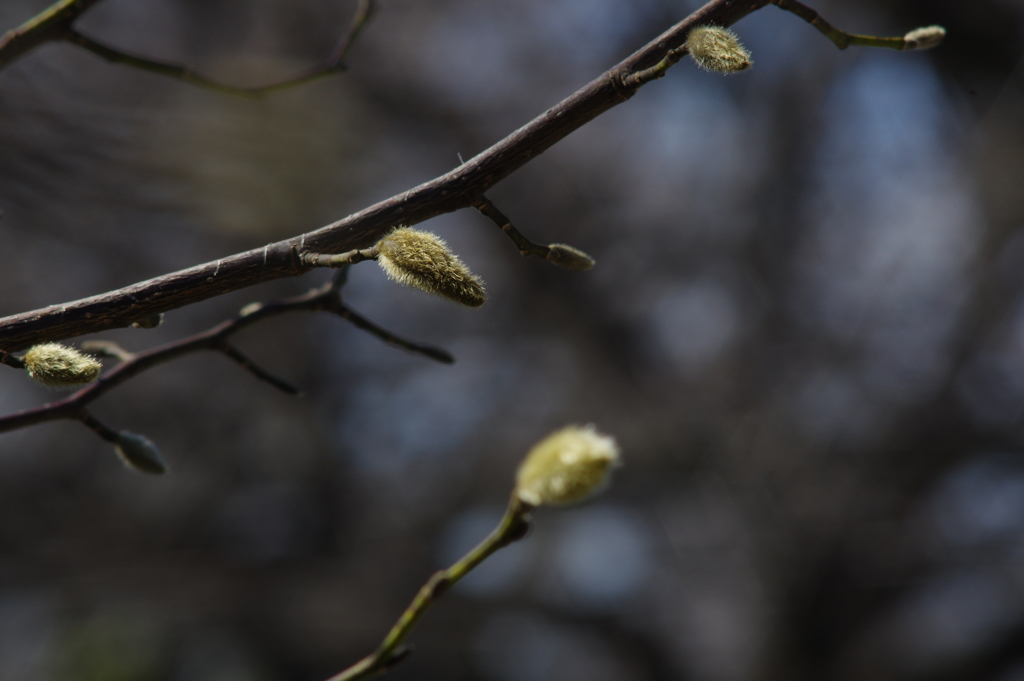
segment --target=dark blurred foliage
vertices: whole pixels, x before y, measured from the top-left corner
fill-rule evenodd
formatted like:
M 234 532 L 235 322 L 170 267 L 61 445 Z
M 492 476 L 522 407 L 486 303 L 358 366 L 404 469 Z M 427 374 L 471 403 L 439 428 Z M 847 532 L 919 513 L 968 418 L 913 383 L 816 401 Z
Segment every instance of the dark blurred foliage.
M 805 23 L 770 6 L 736 25 L 756 59 L 753 71 L 723 79 L 686 62 L 495 187 L 490 198 L 535 240 L 568 242 L 595 255 L 597 268 L 583 275 L 521 258 L 503 234 L 473 211 L 428 222 L 488 282 L 491 299 L 481 310 L 467 310 L 391 284 L 370 262 L 354 268 L 345 295 L 352 306 L 395 332 L 454 351 L 451 368 L 387 347 L 333 317 L 297 316 L 253 327 L 238 339 L 247 354 L 305 388 L 300 400 L 277 393 L 217 355 L 191 356 L 146 374 L 97 402 L 95 414 L 109 426 L 143 433 L 159 444 L 173 470 L 157 479 L 123 470 L 110 447 L 76 423 L 58 423 L 0 436 L 0 681 L 270 681 L 326 678 L 371 650 L 426 577 L 486 534 L 506 499 L 517 462 L 533 442 L 563 424 L 594 422 L 621 441 L 626 462 L 607 494 L 577 509 L 538 512 L 533 532 L 449 593 L 412 636 L 418 651 L 392 678 L 502 681 L 820 679 L 1024 679 L 1024 79 L 1020 66 L 1024 5 L 1018 0 L 813 0 L 825 17 L 853 33 L 896 34 L 937 22 L 950 30 L 945 45 L 927 54 L 837 49 Z M 90 295 L 315 228 L 453 168 L 573 91 L 697 6 L 688 0 L 382 0 L 380 12 L 352 53 L 349 73 L 251 103 L 99 60 L 68 45 L 46 45 L 0 74 L 0 315 Z M 82 30 L 120 47 L 191 65 L 230 82 L 257 85 L 325 58 L 355 6 L 343 0 L 106 0 L 83 18 Z M 161 328 L 103 333 L 135 351 L 206 328 L 249 302 L 303 291 L 329 276 L 320 271 L 169 313 Z M 1 368 L 0 407 L 5 413 L 54 398 L 21 374 Z M 13 27 L 45 7 L 46 0 L 4 0 L 0 28 Z

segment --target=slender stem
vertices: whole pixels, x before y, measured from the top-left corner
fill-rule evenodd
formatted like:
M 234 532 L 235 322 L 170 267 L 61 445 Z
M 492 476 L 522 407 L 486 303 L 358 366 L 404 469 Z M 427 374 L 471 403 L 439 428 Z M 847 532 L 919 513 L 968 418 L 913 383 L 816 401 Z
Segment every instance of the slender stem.
M 248 89 L 235 87 L 221 83 L 186 66 L 157 60 L 116 49 L 92 39 L 73 29 L 69 28 L 64 39 L 112 63 L 117 63 L 173 78 L 207 89 L 230 95 L 253 98 L 256 94 Z
M 24 369 L 25 365 L 23 360 L 19 357 L 12 355 L 5 351 L 0 350 L 0 363 L 17 369 Z
M 345 60 L 356 39 L 369 22 L 376 10 L 375 0 L 361 0 L 351 22 L 348 30 L 335 49 L 328 61 L 284 80 L 253 88 L 247 89 L 250 93 L 258 95 L 268 94 L 310 82 L 346 70 Z
M 103 340 L 91 340 L 81 343 L 80 349 L 84 352 L 105 357 L 109 357 L 117 359 L 122 362 L 128 361 L 134 357 L 135 355 L 125 349 L 117 343 L 113 341 Z
M 301 390 L 286 380 L 275 375 L 264 369 L 235 347 L 226 341 L 222 341 L 218 348 L 228 357 L 234 361 L 241 367 L 251 373 L 257 378 L 290 395 L 297 396 L 301 394 Z
M 409 341 L 397 336 L 377 325 L 348 307 L 344 305 L 335 313 L 358 328 L 375 336 L 386 343 L 402 348 L 409 351 L 424 355 L 442 363 L 452 364 L 455 360 L 451 353 L 441 348 Z
M 528 530 L 530 507 L 513 494 L 505 514 L 496 529 L 477 546 L 449 568 L 435 573 L 420 590 L 375 651 L 351 667 L 332 677 L 327 681 L 353 681 L 364 679 L 386 670 L 407 656 L 409 650 L 402 645 L 415 625 L 422 617 L 430 606 L 446 591 L 496 551 L 523 537 Z
M 513 226 L 509 218 L 502 213 L 488 198 L 481 196 L 474 206 L 478 211 L 487 217 L 511 238 L 523 256 L 537 255 L 545 259 L 550 249 L 546 246 L 534 242 L 527 238 Z
M 72 22 L 100 0 L 60 0 L 43 11 L 17 27 L 6 32 L 0 39 L 0 68 L 4 67 L 45 42 L 64 39 Z
M 78 412 L 77 417 L 82 423 L 95 432 L 98 436 L 107 441 L 112 443 L 117 441 L 118 432 L 106 426 L 100 422 L 86 410 L 83 409 Z
M 797 0 L 770 0 L 779 8 L 792 13 L 809 23 L 832 41 L 841 51 L 851 45 L 901 50 L 913 49 L 916 45 L 902 37 L 879 37 L 850 34 L 833 26 L 826 21 L 813 9 L 804 5 Z

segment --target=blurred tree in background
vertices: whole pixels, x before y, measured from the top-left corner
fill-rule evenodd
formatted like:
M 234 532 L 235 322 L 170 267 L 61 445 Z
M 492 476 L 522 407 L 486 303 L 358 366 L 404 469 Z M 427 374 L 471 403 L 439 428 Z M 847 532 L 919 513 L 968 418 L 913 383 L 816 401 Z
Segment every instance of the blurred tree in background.
M 94 405 L 101 420 L 145 434 L 160 444 L 173 472 L 159 479 L 129 474 L 79 424 L 58 422 L 0 437 L 0 681 L 266 681 L 325 678 L 371 650 L 429 572 L 453 560 L 494 526 L 520 457 L 538 437 L 567 422 L 595 422 L 619 439 L 627 462 L 610 491 L 586 507 L 540 515 L 530 538 L 498 554 L 455 589 L 416 633 L 417 654 L 390 674 L 396 679 L 557 681 L 809 679 L 1024 679 L 1024 80 L 1020 67 L 1024 6 L 1019 0 L 814 0 L 814 8 L 848 31 L 891 36 L 933 22 L 950 30 L 943 46 L 931 52 L 839 51 L 810 26 L 770 6 L 734 26 L 754 56 L 754 70 L 728 79 L 708 74 L 685 61 L 488 192 L 524 233 L 586 249 L 599 265 L 582 276 L 518 255 L 489 220 L 470 210 L 429 222 L 488 283 L 489 304 L 471 312 L 393 285 L 375 267 L 353 268 L 345 299 L 388 329 L 453 351 L 453 367 L 395 350 L 330 316 L 300 315 L 263 323 L 235 339 L 245 352 L 304 388 L 302 400 L 276 393 L 213 353 L 190 356 L 139 377 Z M 68 44 L 45 45 L 0 73 L 0 316 L 77 299 L 311 230 L 451 169 L 543 111 L 700 5 L 688 0 L 524 0 L 498 2 L 387 0 L 350 55 L 348 73 L 253 102 L 104 62 Z M 262 82 L 298 71 L 330 53 L 356 2 L 106 0 L 81 19 L 82 30 L 129 50 L 191 65 L 228 82 Z M 300 293 L 330 276 L 321 270 L 171 312 L 162 327 L 100 333 L 136 351 L 205 329 L 252 301 Z M 23 376 L 4 371 L 0 391 L 3 414 L 53 398 Z M 36 0 L 4 0 L 0 27 L 13 27 L 44 8 Z

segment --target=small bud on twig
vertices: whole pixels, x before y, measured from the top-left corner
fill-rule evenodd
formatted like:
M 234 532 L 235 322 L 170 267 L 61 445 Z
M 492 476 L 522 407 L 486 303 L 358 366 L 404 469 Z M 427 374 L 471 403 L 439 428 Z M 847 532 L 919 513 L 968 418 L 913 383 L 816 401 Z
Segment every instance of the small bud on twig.
M 548 245 L 549 250 L 546 256 L 547 260 L 565 269 L 576 271 L 583 271 L 588 270 L 594 266 L 595 262 L 589 255 L 582 251 L 566 244 L 555 243 Z
M 97 379 L 102 369 L 102 364 L 92 357 L 72 348 L 56 343 L 45 343 L 33 347 L 22 357 L 27 373 L 35 380 L 46 387 L 58 389 L 73 388 L 93 382 Z
M 470 307 L 479 307 L 486 299 L 482 281 L 471 272 L 462 261 L 449 250 L 445 242 L 434 234 L 401 226 L 383 238 L 376 247 L 379 251 L 378 262 L 387 275 L 399 283 L 441 296 Z
M 946 35 L 946 30 L 941 26 L 933 25 L 915 29 L 909 32 L 904 36 L 904 40 L 913 44 L 907 47 L 907 49 L 929 49 L 937 46 L 942 42 Z
M 691 56 L 698 65 L 706 70 L 725 74 L 748 70 L 752 65 L 750 53 L 740 44 L 736 35 L 725 28 L 714 26 L 701 26 L 693 29 L 688 35 L 686 46 Z
M 119 431 L 115 443 L 115 451 L 126 467 L 141 472 L 152 474 L 164 474 L 168 468 L 157 447 L 145 436 L 125 431 Z
M 601 490 L 607 482 L 610 469 L 619 463 L 619 448 L 612 437 L 598 433 L 591 423 L 586 426 L 569 426 L 552 434 L 533 447 L 519 468 L 517 475 L 516 494 L 520 500 L 533 506 L 570 504 L 579 501 Z

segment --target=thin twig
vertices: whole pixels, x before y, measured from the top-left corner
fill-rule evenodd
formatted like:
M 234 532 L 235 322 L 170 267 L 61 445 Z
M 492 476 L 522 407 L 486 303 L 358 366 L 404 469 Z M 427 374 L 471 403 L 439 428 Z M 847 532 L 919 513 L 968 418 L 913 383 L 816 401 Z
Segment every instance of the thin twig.
M 5 351 L 0 350 L 0 363 L 18 369 L 23 369 L 25 366 L 24 361 L 19 357 L 12 355 Z
M 133 358 L 134 354 L 128 351 L 114 341 L 102 340 L 91 340 L 81 343 L 80 348 L 83 352 L 104 357 L 109 357 L 117 359 L 122 362 L 127 361 Z
M 345 319 L 388 343 L 442 362 L 451 363 L 454 358 L 445 350 L 404 340 L 373 324 L 345 305 L 340 298 L 340 290 L 345 278 L 343 269 L 333 281 L 299 296 L 247 306 L 239 315 L 203 332 L 139 353 L 129 353 L 115 343 L 107 341 L 92 341 L 83 345 L 83 349 L 121 359 L 121 363 L 103 375 L 95 382 L 60 400 L 0 417 L 0 432 L 6 432 L 54 420 L 69 419 L 83 420 L 84 407 L 120 384 L 149 369 L 182 356 L 202 350 L 215 350 L 223 353 L 259 378 L 290 394 L 300 394 L 297 388 L 261 368 L 227 342 L 229 337 L 259 321 L 286 313 L 300 311 L 326 311 Z M 0 359 L 18 360 L 13 356 L 0 353 Z M 9 365 L 18 366 L 10 361 L 4 361 Z
M 349 308 L 345 308 L 336 313 L 357 327 L 377 337 L 388 344 L 421 354 L 443 363 L 452 364 L 455 360 L 451 353 L 444 349 L 405 340 L 378 326 L 372 322 Z
M 543 245 L 532 241 L 516 229 L 508 218 L 486 197 L 481 196 L 474 207 L 493 222 L 509 236 L 524 257 L 536 255 L 562 268 L 577 271 L 584 271 L 590 269 L 595 264 L 593 258 L 577 248 L 564 244 Z
M 100 422 L 85 409 L 82 409 L 74 416 L 85 425 L 92 430 L 101 438 L 114 444 L 117 440 L 118 432 L 106 426 Z
M 510 219 L 501 212 L 488 198 L 481 196 L 474 206 L 478 211 L 487 217 L 504 232 L 509 236 L 524 257 L 531 255 L 537 255 L 542 258 L 546 258 L 550 249 L 546 246 L 533 242 L 526 237 L 513 226 Z
M 835 44 L 841 51 L 852 45 L 858 46 L 904 50 L 913 49 L 917 47 L 916 43 L 903 37 L 881 37 L 857 35 L 848 33 L 833 26 L 826 21 L 813 9 L 806 6 L 797 0 L 770 0 L 779 8 L 792 13 L 809 23 Z
M 403 643 L 416 624 L 430 606 L 446 591 L 496 551 L 522 538 L 528 529 L 532 507 L 522 502 L 514 493 L 505 514 L 497 528 L 476 547 L 449 568 L 437 572 L 427 581 L 375 651 L 351 667 L 332 677 L 326 681 L 354 681 L 367 678 L 387 670 L 407 657 L 410 651 Z
M 218 349 L 244 369 L 252 373 L 255 377 L 268 383 L 285 393 L 295 396 L 301 395 L 301 390 L 289 382 L 265 370 L 232 345 L 223 340 Z
M 6 66 L 43 43 L 56 40 L 63 40 L 72 23 L 100 0 L 60 0 L 42 12 L 0 37 L 0 69 Z
M 113 63 L 119 63 L 186 82 L 207 89 L 230 95 L 252 98 L 293 87 L 346 70 L 345 60 L 357 37 L 367 25 L 375 10 L 374 0 L 360 0 L 349 27 L 327 61 L 284 79 L 260 86 L 240 87 L 225 84 L 186 66 L 131 53 L 105 44 L 83 34 L 72 26 L 73 22 L 98 0 L 62 0 L 21 26 L 6 33 L 0 41 L 0 69 L 40 44 L 50 41 L 64 41 L 69 42 Z

